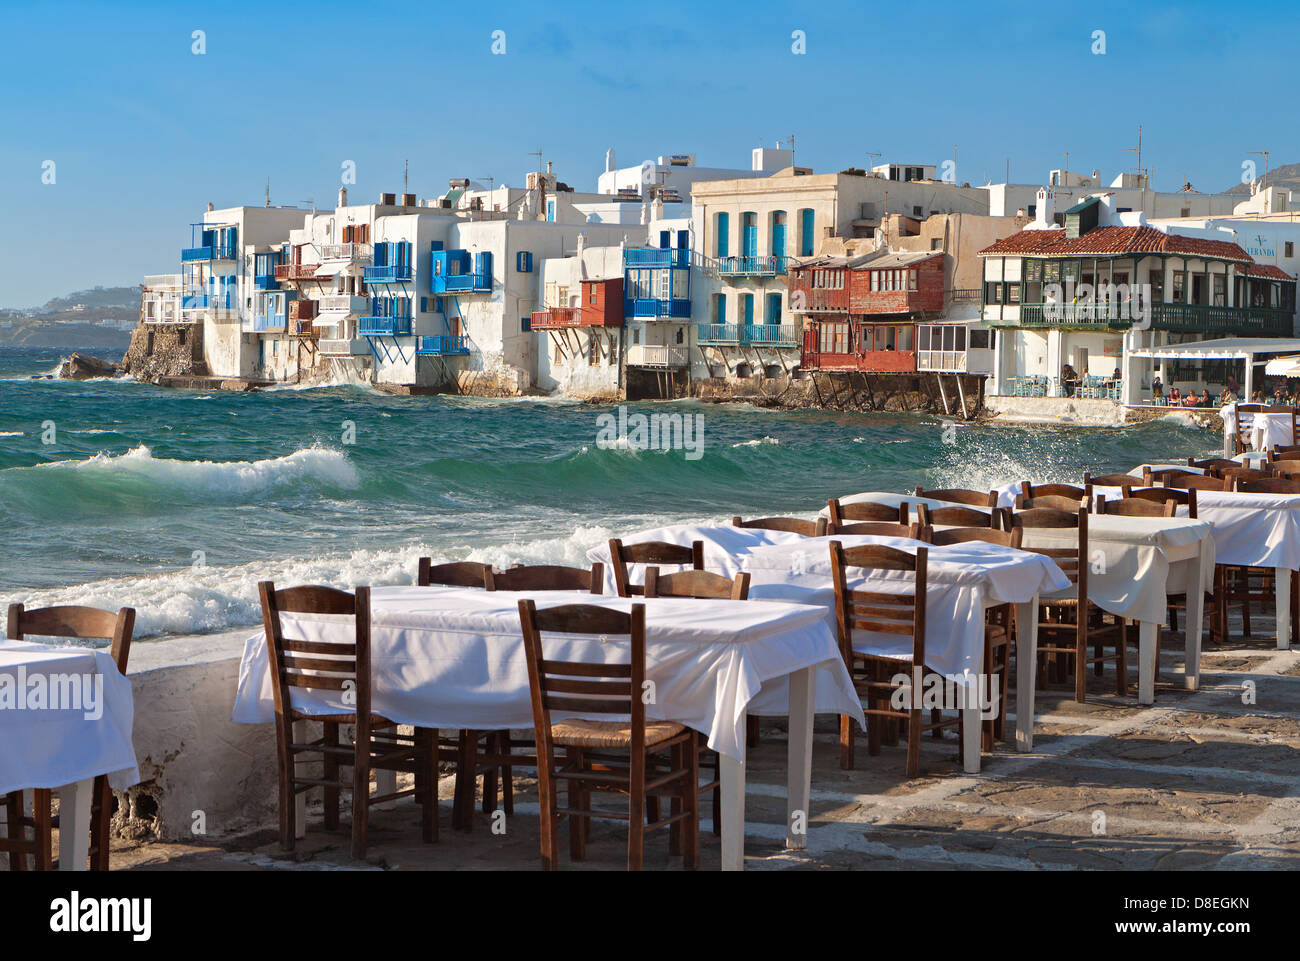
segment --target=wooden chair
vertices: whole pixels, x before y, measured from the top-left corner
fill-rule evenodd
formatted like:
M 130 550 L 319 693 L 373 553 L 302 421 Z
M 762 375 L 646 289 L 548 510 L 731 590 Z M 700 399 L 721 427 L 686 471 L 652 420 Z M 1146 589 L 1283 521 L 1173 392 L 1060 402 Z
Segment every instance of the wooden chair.
M 1098 486 L 1107 487 L 1121 487 L 1137 483 L 1138 479 L 1126 473 L 1114 473 L 1095 475 L 1085 472 L 1083 476 L 1085 489 Z
M 923 498 L 976 507 L 995 508 L 998 503 L 998 496 L 996 491 L 981 492 L 967 489 L 947 489 L 925 490 L 918 485 L 914 491 L 913 497 Z
M 1167 486 L 1174 486 L 1170 481 L 1179 480 L 1189 477 L 1200 477 L 1207 476 L 1197 472 L 1184 470 L 1177 468 L 1164 468 L 1153 470 L 1148 467 L 1143 469 L 1143 475 L 1141 481 L 1141 486 L 1150 487 L 1160 484 Z
M 839 535 L 868 535 L 901 537 L 922 540 L 928 539 L 925 534 L 925 528 L 919 523 L 915 522 L 911 524 L 891 523 L 863 523 L 845 524 L 835 529 L 834 534 Z
M 609 545 L 612 564 L 618 595 L 624 597 L 643 595 L 643 586 L 629 583 L 628 566 L 634 564 L 654 565 L 667 564 L 688 567 L 698 570 L 704 570 L 703 540 L 694 541 L 689 547 L 665 542 L 644 542 L 625 545 L 620 539 L 610 539 Z
M 992 510 L 981 510 L 960 505 L 938 508 L 932 508 L 925 504 L 917 505 L 919 523 L 924 527 L 933 527 L 938 526 L 958 528 L 993 528 L 999 522 L 1000 514 Z
M 865 502 L 844 503 L 835 498 L 828 500 L 829 522 L 827 526 L 827 533 L 834 533 L 848 522 L 881 522 L 905 524 L 909 523 L 909 506 L 905 503 L 894 506 L 879 503 Z
M 740 528 L 761 529 L 794 533 L 809 537 L 817 537 L 824 536 L 827 530 L 827 518 L 808 520 L 790 517 L 767 517 L 748 520 L 743 520 L 739 515 L 732 518 L 732 525 Z
M 1249 440 L 1249 432 L 1255 414 L 1263 412 L 1268 409 L 1268 405 L 1255 403 L 1236 403 L 1235 408 L 1234 443 L 1234 453 L 1239 454 L 1243 453 L 1250 449 Z
M 1265 469 L 1242 468 L 1226 469 L 1221 471 L 1220 476 L 1227 480 L 1239 484 L 1243 482 L 1251 482 L 1274 478 L 1278 476 L 1270 467 Z
M 1266 461 L 1270 463 L 1300 460 L 1300 447 L 1279 445 L 1267 451 Z M 1240 466 L 1236 461 L 1227 462 L 1233 466 Z
M 571 858 L 577 862 L 584 858 L 590 818 L 607 818 L 628 821 L 627 868 L 641 870 L 645 832 L 673 826 L 672 850 L 683 849 L 685 868 L 696 869 L 699 858 L 696 733 L 680 724 L 647 720 L 642 695 L 645 676 L 645 604 L 634 604 L 630 613 L 588 605 L 565 605 L 538 611 L 533 600 L 520 600 L 519 609 L 526 651 L 534 724 L 537 739 L 542 867 L 555 871 L 559 858 L 559 816 L 567 815 Z M 609 664 L 598 661 L 562 661 L 545 658 L 541 635 L 550 632 L 572 635 L 629 636 L 630 656 L 627 664 Z M 614 789 L 628 795 L 628 812 L 592 808 L 591 791 Z M 648 797 L 671 796 L 673 808 L 670 816 L 646 824 L 645 812 Z M 553 720 L 552 711 L 617 716 L 616 720 Z M 558 782 L 567 784 L 567 806 L 558 806 Z M 608 759 L 611 752 L 626 756 L 626 765 L 610 763 Z
M 1078 529 L 1078 546 L 1063 548 L 1045 548 L 1026 546 L 1021 548 L 1053 558 L 1075 588 L 1074 596 L 1063 598 L 1050 597 L 1041 599 L 1039 607 L 1039 644 L 1040 664 L 1055 659 L 1058 669 L 1072 658 L 1074 663 L 1075 697 L 1080 704 L 1086 701 L 1086 668 L 1091 663 L 1099 675 L 1106 660 L 1116 661 L 1116 690 L 1121 697 L 1127 694 L 1127 622 L 1122 619 L 1110 626 L 1104 623 L 1100 610 L 1086 600 L 1090 558 L 1088 546 L 1088 512 L 1080 507 L 1076 512 L 1048 509 L 1030 509 L 1014 514 L 1011 519 L 1014 528 Z M 1114 647 L 1114 653 L 1106 654 L 1103 649 L 1108 642 Z M 1093 656 L 1088 655 L 1089 642 L 1093 645 Z
M 829 546 L 836 602 L 836 615 L 841 653 L 857 691 L 867 699 L 864 709 L 868 723 L 868 751 L 872 755 L 879 755 L 885 723 L 903 722 L 907 730 L 906 776 L 915 778 L 920 772 L 920 746 L 923 733 L 928 730 L 941 737 L 944 727 L 960 726 L 960 716 L 946 718 L 932 713 L 928 722 L 923 719 L 920 692 L 913 689 L 910 704 L 905 711 L 890 707 L 895 691 L 893 676 L 902 673 L 909 677 L 906 687 L 913 688 L 913 666 L 920 668 L 923 677 L 935 673 L 926 666 L 926 598 L 928 582 L 928 548 L 920 547 L 914 554 L 877 544 L 845 549 L 839 541 L 832 541 Z M 912 592 L 895 594 L 848 588 L 848 568 L 912 572 Z M 863 637 L 855 646 L 854 639 L 864 631 L 911 638 L 910 656 L 876 646 Z M 841 769 L 854 769 L 855 735 L 853 718 L 841 715 Z
M 1156 502 L 1142 498 L 1124 497 L 1109 500 L 1103 495 L 1097 495 L 1095 503 L 1095 513 L 1134 517 L 1156 517 L 1171 518 L 1175 516 L 1177 504 L 1172 501 Z
M 280 844 L 284 850 L 294 850 L 297 834 L 296 797 L 314 787 L 323 787 L 325 827 L 332 830 L 338 828 L 340 791 L 352 791 L 351 854 L 359 860 L 366 855 L 369 812 L 373 805 L 413 795 L 421 806 L 421 837 L 428 844 L 437 840 L 437 731 L 415 727 L 413 736 L 399 735 L 396 723 L 371 711 L 372 682 L 370 652 L 370 588 L 357 587 L 354 594 L 315 584 L 278 590 L 267 580 L 259 584 L 268 653 L 273 682 L 280 802 Z M 287 612 L 352 618 L 352 637 L 349 642 L 315 641 L 286 637 L 280 617 Z M 413 774 L 415 787 L 380 796 L 370 795 L 370 771 L 388 770 Z M 323 714 L 305 713 L 294 706 L 294 692 L 340 692 L 326 697 L 338 701 L 339 711 Z M 323 727 L 322 737 L 309 743 L 295 740 L 293 724 L 299 721 L 319 722 Z M 299 776 L 297 769 L 299 758 L 319 754 L 323 770 L 320 778 Z M 355 726 L 354 745 L 340 745 L 339 728 L 344 724 Z M 339 767 L 352 767 L 351 780 L 341 779 Z
M 1180 490 L 1227 491 L 1232 489 L 1232 483 L 1230 479 L 1204 474 L 1186 474 L 1181 476 L 1168 479 L 1163 486 L 1168 489 Z
M 1069 484 L 1048 483 L 1035 485 L 1028 482 L 1021 482 L 1021 496 L 1030 500 L 1042 497 L 1059 497 L 1070 498 L 1077 502 L 1085 498 L 1090 501 L 1092 496 L 1091 486 L 1085 485 L 1081 487 Z
M 1282 478 L 1289 478 L 1300 476 L 1300 460 L 1294 460 L 1288 459 L 1270 461 L 1267 466 L 1270 472 L 1271 476 Z
M 1046 494 L 1031 497 L 1021 494 L 1016 496 L 1015 505 L 1015 511 L 1038 509 L 1048 509 L 1072 512 L 1080 509 L 1091 511 L 1091 497 L 1073 497 L 1068 495 Z
M 596 562 L 590 570 L 580 568 L 554 565 L 515 566 L 507 570 L 498 572 L 486 571 L 487 591 L 537 591 L 558 590 L 579 591 L 602 595 L 604 583 L 604 565 Z
M 111 640 L 110 654 L 119 672 L 126 675 L 136 613 L 133 608 L 122 608 L 117 612 L 79 606 L 60 606 L 28 610 L 19 602 L 8 607 L 7 639 L 20 641 L 30 637 L 46 637 Z M 52 811 L 52 789 L 35 787 L 32 791 L 32 815 L 27 817 L 25 791 L 7 792 L 2 799 L 6 813 L 5 837 L 0 838 L 0 851 L 8 852 L 11 871 L 26 870 L 29 855 L 35 870 L 50 870 L 54 867 L 52 832 L 61 820 Z M 110 856 L 109 831 L 112 816 L 113 796 L 106 774 L 94 777 L 92 789 L 89 853 L 89 869 L 95 871 L 108 871 Z
M 455 562 L 433 565 L 431 558 L 423 557 L 418 560 L 417 586 L 454 586 L 486 589 L 491 572 L 491 565 L 475 562 Z
M 726 599 L 743 601 L 748 599 L 751 574 L 743 571 L 733 580 L 709 571 L 689 571 L 659 576 L 658 568 L 647 568 L 644 587 L 646 597 L 680 597 Z M 701 735 L 696 742 L 701 766 L 712 754 L 713 774 L 712 780 L 699 786 L 698 795 L 712 794 L 713 834 L 720 834 L 721 817 L 720 794 L 720 756 L 707 748 L 707 739 Z M 750 747 L 757 743 L 757 717 L 748 717 L 747 722 L 747 741 Z
M 1256 479 L 1238 478 L 1236 486 L 1236 490 L 1240 492 L 1286 494 L 1300 494 L 1300 479 L 1275 477 L 1265 477 Z
M 1172 503 L 1175 507 L 1175 516 L 1177 507 L 1185 505 L 1188 509 L 1188 518 L 1197 519 L 1196 488 L 1186 490 L 1167 487 L 1156 487 L 1144 488 L 1133 486 L 1124 486 L 1122 490 L 1123 499 L 1137 499 L 1159 504 Z
M 1021 529 L 1004 530 L 990 527 L 952 527 L 933 530 L 930 541 L 934 546 L 942 546 L 979 541 L 1017 549 L 1020 549 L 1023 533 Z
M 1207 471 L 1214 471 L 1226 468 L 1230 469 L 1236 467 L 1243 466 L 1238 462 L 1227 458 L 1219 457 L 1214 457 L 1198 460 L 1189 456 L 1187 462 L 1189 467 L 1195 467 Z

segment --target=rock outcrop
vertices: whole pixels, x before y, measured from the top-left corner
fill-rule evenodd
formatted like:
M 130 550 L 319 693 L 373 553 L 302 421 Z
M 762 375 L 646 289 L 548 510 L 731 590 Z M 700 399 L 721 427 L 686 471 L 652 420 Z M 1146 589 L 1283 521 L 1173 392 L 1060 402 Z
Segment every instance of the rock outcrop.
M 188 377 L 205 377 L 210 375 L 203 357 L 203 324 L 190 324 L 140 324 L 133 332 L 131 342 L 122 362 L 122 368 L 137 380 L 159 383 L 163 378 Z
M 58 375 L 60 379 L 85 380 L 97 378 L 118 376 L 121 372 L 121 365 L 92 356 L 75 352 L 62 362 Z

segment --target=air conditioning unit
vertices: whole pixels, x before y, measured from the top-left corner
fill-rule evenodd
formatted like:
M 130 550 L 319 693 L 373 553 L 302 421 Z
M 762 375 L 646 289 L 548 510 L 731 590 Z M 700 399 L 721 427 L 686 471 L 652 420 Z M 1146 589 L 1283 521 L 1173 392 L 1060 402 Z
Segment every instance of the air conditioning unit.
M 411 207 L 416 206 L 417 196 L 413 193 L 403 193 L 401 200 L 401 205 L 405 207 Z
M 380 204 L 383 205 L 392 206 L 396 204 L 396 194 L 392 193 L 381 193 Z

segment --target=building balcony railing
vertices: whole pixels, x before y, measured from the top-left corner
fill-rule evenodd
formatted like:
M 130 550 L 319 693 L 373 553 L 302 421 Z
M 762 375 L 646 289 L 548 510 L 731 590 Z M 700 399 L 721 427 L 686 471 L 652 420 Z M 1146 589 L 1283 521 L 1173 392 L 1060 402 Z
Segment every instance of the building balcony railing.
M 238 259 L 238 249 L 233 245 L 210 245 L 201 247 L 182 249 L 181 258 L 182 262 L 223 261 L 229 261 Z
M 284 330 L 286 326 L 286 318 L 281 314 L 254 313 L 251 321 L 246 329 L 253 332 L 266 332 Z
M 981 288 L 970 288 L 966 289 L 951 289 L 945 292 L 949 303 L 977 303 L 981 301 L 982 297 L 982 292 Z
M 317 342 L 317 352 L 324 356 L 351 356 L 364 355 L 370 352 L 368 346 L 365 341 L 358 339 L 322 339 Z
M 272 291 L 281 289 L 281 284 L 274 274 L 259 274 L 254 276 L 254 288 L 257 290 Z
M 689 355 L 686 347 L 677 345 L 634 345 L 628 348 L 627 365 L 635 367 L 675 368 L 687 367 L 689 360 Z
M 369 263 L 373 257 L 373 246 L 368 243 L 344 243 L 342 244 L 326 244 L 321 246 L 322 258 L 326 260 L 347 260 L 360 263 Z
M 408 263 L 398 263 L 385 265 L 369 266 L 364 268 L 364 280 L 368 283 L 393 283 L 412 280 L 412 266 Z
M 689 269 L 692 261 L 690 250 L 685 248 L 632 248 L 624 250 L 624 268 L 674 268 Z
M 552 307 L 534 311 L 530 314 L 530 326 L 532 330 L 539 330 L 565 328 L 581 326 L 581 308 L 573 307 Z
M 288 309 L 289 321 L 288 325 L 289 333 L 295 336 L 308 337 L 317 335 L 312 323 L 317 314 L 318 301 L 313 300 L 296 300 L 290 302 Z
M 801 367 L 811 370 L 844 371 L 857 371 L 871 373 L 911 373 L 916 371 L 915 354 L 911 351 L 891 351 L 883 350 L 857 351 L 848 353 L 813 351 L 805 349 L 801 358 Z
M 431 293 L 470 293 L 491 292 L 491 276 L 479 273 L 465 273 L 461 274 L 434 276 L 431 280 Z
M 368 298 L 345 294 L 324 295 L 316 301 L 319 305 L 318 309 L 320 313 L 331 312 L 343 312 L 359 314 L 367 308 L 369 304 Z
M 785 274 L 787 267 L 787 257 L 783 255 L 766 255 L 762 256 L 733 256 L 716 258 L 717 275 L 721 277 L 741 277 L 745 276 L 772 277 Z
M 362 336 L 409 336 L 412 331 L 412 318 L 408 316 L 362 316 L 358 322 L 358 333 Z
M 1149 329 L 1178 333 L 1229 334 L 1245 333 L 1288 336 L 1292 333 L 1293 312 L 1284 309 L 1180 304 L 1158 304 L 1150 306 Z M 1107 303 L 1088 304 L 1007 304 L 1008 309 L 1018 307 L 1018 318 L 1002 319 L 992 316 L 998 305 L 984 305 L 988 322 L 995 326 L 1119 329 L 1146 325 L 1146 321 L 1123 305 Z
M 668 299 L 641 298 L 625 301 L 625 317 L 641 320 L 668 319 L 689 319 L 691 312 L 691 303 L 689 299 L 681 298 Z
M 416 353 L 420 355 L 444 356 L 465 355 L 469 354 L 468 338 L 464 335 L 435 335 L 417 337 L 416 346 Z
M 235 298 L 230 295 L 213 295 L 206 293 L 188 293 L 183 296 L 181 306 L 182 310 L 219 310 L 230 311 L 235 309 Z
M 793 325 L 765 324 L 698 324 L 697 339 L 698 343 L 706 345 L 715 344 L 729 344 L 780 347 L 795 347 L 800 345 L 800 327 Z
M 278 281 L 291 281 L 311 279 L 315 277 L 319 266 L 318 264 L 290 264 L 276 265 L 274 278 Z

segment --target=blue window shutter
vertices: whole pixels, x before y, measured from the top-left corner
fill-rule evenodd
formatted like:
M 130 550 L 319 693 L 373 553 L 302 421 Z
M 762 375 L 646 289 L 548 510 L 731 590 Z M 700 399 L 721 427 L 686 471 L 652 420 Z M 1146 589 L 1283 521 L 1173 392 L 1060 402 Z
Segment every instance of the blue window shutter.
M 529 316 L 521 317 L 521 329 L 523 332 L 527 332 L 531 331 L 531 319 Z
M 810 208 L 805 208 L 800 211 L 801 226 L 800 231 L 800 256 L 811 256 L 814 251 L 814 211 Z
M 729 215 L 725 212 L 717 214 L 716 245 L 715 252 L 717 257 L 721 258 L 728 256 L 729 250 Z
M 424 296 L 420 296 L 420 312 L 427 312 L 428 308 L 428 298 Z
M 716 302 L 716 312 L 715 323 L 720 324 L 725 324 L 726 320 L 726 294 L 718 294 Z

